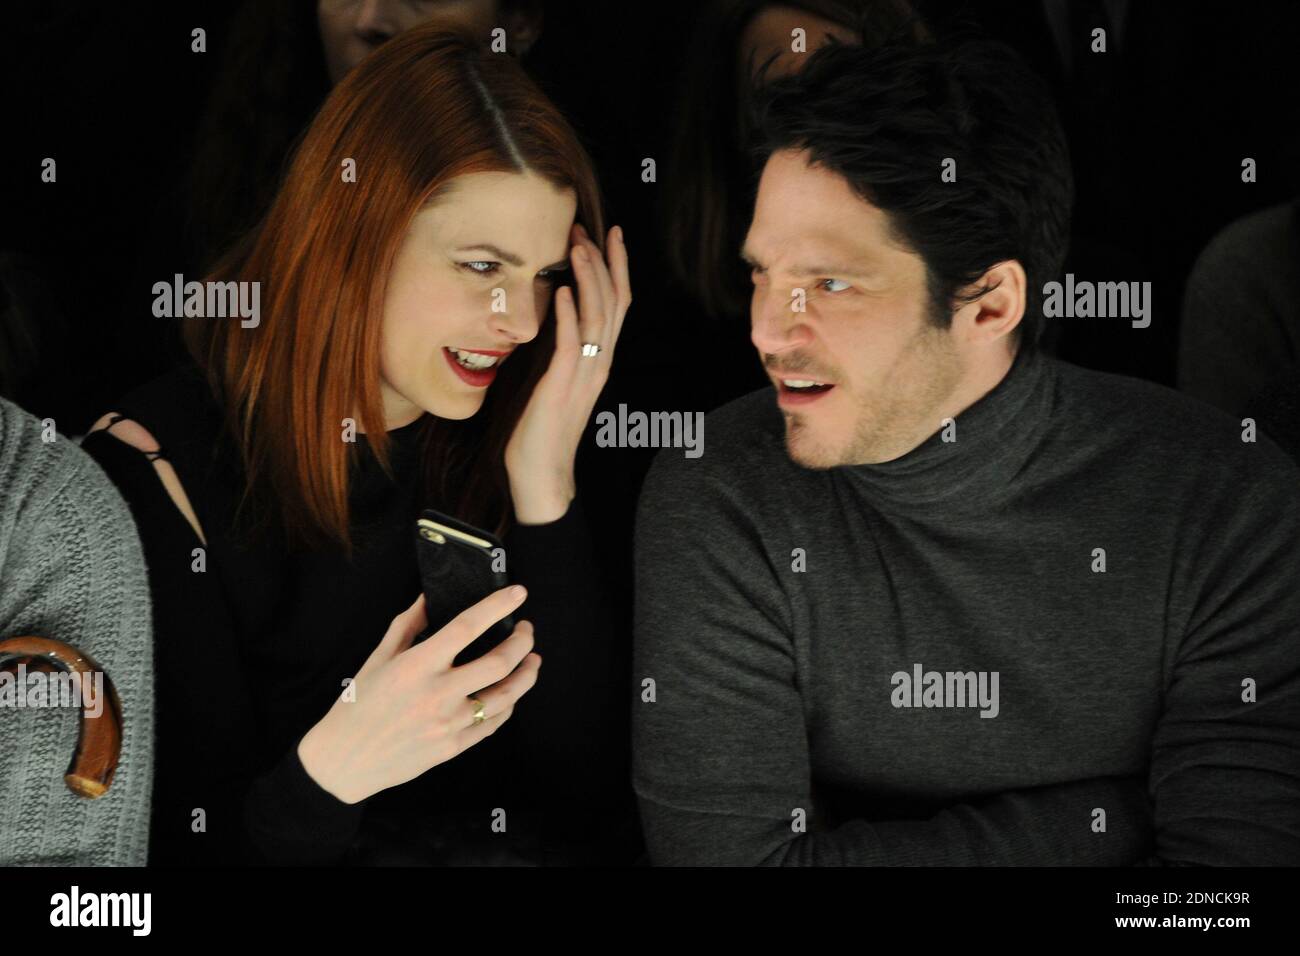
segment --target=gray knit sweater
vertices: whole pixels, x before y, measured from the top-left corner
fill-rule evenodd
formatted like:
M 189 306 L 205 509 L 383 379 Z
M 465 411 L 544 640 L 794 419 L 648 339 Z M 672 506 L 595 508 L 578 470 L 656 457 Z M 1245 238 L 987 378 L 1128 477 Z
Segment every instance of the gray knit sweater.
M 122 701 L 124 731 L 119 765 L 109 792 L 95 801 L 75 796 L 62 780 L 77 743 L 81 713 L 64 707 L 35 708 L 0 706 L 0 865 L 145 865 L 153 770 L 153 655 L 150 599 L 141 547 L 127 507 L 101 469 L 64 434 L 44 442 L 41 422 L 0 398 L 0 639 L 33 634 L 70 643 L 90 655 L 108 672 Z
M 663 864 L 1300 865 L 1300 471 L 1267 439 L 1243 442 L 1240 422 L 1165 388 L 1028 356 L 991 393 L 958 416 L 952 443 L 939 433 L 893 462 L 816 471 L 794 466 L 784 448 L 784 423 L 770 388 L 741 399 L 708 416 L 708 453 L 697 461 L 666 452 L 657 457 L 641 498 L 637 542 L 634 774 L 651 861 Z

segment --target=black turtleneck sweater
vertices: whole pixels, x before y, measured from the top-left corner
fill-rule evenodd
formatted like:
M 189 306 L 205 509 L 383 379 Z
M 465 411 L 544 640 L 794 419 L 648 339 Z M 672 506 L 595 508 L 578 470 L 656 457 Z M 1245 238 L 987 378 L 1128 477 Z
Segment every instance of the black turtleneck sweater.
M 634 776 L 651 862 L 777 864 L 1300 864 L 1300 472 L 1269 440 L 1242 441 L 1242 423 L 1165 388 L 1024 355 L 995 389 L 956 418 L 956 442 L 941 431 L 891 463 L 809 470 L 793 464 L 785 451 L 783 419 L 769 388 L 736 401 L 706 417 L 709 453 L 697 460 L 661 453 L 646 483 L 638 514 L 635 679 L 644 689 L 634 708 Z
M 619 862 L 636 854 L 635 821 L 628 775 L 623 675 L 614 672 L 618 654 L 579 503 L 556 523 L 514 527 L 505 540 L 510 579 L 529 587 L 529 598 L 516 616 L 533 621 L 543 669 L 502 730 L 416 780 L 349 806 L 317 785 L 297 759 L 297 742 L 326 712 L 381 639 L 392 619 L 421 592 L 415 556 L 415 522 L 422 508 L 441 505 L 422 499 L 418 479 L 422 420 L 389 432 L 393 480 L 384 475 L 361 435 L 350 494 L 355 554 L 285 548 L 266 537 L 251 541 L 234 533 L 235 510 L 244 487 L 238 457 L 222 433 L 220 413 L 196 369 L 186 367 L 129 395 L 115 409 L 150 430 L 177 471 L 207 538 L 204 571 L 195 571 L 197 539 L 142 453 L 104 432 L 89 435 L 83 445 L 120 488 L 136 519 L 150 572 L 157 653 L 157 758 L 150 854 L 151 864 L 297 863 L 512 863 Z M 497 809 L 505 810 L 505 833 L 492 829 Z

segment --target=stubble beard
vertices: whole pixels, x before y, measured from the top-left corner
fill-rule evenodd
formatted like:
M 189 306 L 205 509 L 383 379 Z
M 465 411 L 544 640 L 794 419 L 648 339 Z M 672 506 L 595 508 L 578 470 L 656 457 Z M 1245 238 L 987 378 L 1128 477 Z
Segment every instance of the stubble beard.
M 900 457 L 943 427 L 939 412 L 945 399 L 953 393 L 964 373 L 962 364 L 946 330 L 927 325 L 918 332 L 881 386 L 858 400 L 850 437 L 838 445 L 816 437 L 804 413 L 785 412 L 787 453 L 793 462 L 805 468 L 823 470 L 841 466 L 880 463 Z

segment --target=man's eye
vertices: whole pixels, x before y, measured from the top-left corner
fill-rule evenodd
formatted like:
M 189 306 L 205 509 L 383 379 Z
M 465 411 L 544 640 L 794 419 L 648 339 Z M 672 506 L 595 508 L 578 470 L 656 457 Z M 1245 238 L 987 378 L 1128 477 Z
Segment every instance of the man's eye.
M 850 283 L 842 280 L 831 278 L 819 280 L 818 287 L 825 291 L 834 293 L 844 291 L 851 287 Z
M 478 274 L 487 275 L 495 273 L 499 267 L 499 262 L 477 260 L 461 263 L 461 267 Z

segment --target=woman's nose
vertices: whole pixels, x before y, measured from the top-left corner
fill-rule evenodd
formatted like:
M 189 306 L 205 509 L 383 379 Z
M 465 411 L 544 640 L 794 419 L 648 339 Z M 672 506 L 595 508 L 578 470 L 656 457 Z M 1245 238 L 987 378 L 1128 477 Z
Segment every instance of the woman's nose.
M 500 299 L 500 306 L 494 301 L 491 317 L 491 326 L 495 334 L 515 343 L 525 343 L 536 337 L 540 328 L 540 314 L 531 292 L 503 290 L 503 294 Z

